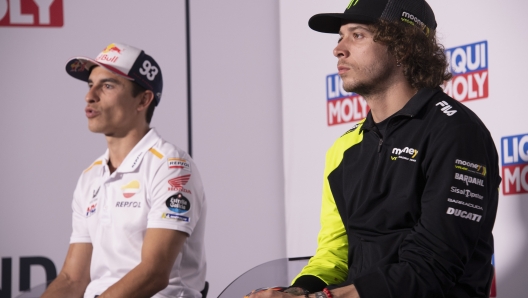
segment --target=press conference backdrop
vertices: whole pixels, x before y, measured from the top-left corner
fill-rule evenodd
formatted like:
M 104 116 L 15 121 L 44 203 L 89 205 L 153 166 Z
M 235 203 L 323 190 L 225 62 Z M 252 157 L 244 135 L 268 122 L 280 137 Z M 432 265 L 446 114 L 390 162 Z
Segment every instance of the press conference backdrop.
M 428 0 L 436 15 L 438 36 L 445 47 L 454 78 L 444 86 L 446 92 L 472 109 L 482 120 L 491 132 L 500 156 L 503 182 L 501 186 L 499 207 L 494 232 L 495 239 L 496 297 L 525 297 L 528 286 L 525 279 L 528 273 L 528 238 L 528 122 L 526 118 L 528 103 L 524 88 L 526 79 L 525 71 L 528 67 L 525 50 L 528 45 L 527 25 L 523 21 L 528 4 L 524 1 L 510 0 L 500 2 L 487 0 Z M 319 217 L 325 152 L 337 138 L 366 116 L 368 108 L 362 97 L 344 92 L 337 72 L 336 59 L 331 53 L 338 40 L 337 35 L 320 33 L 310 30 L 306 22 L 313 14 L 325 12 L 343 12 L 350 0 L 317 1 L 313 0 L 290 0 L 280 2 L 281 23 L 281 64 L 283 105 L 286 223 L 287 256 L 312 255 L 316 248 L 316 239 L 319 228 Z
M 185 1 L 97 0 L 88 1 L 42 0 L 0 0 L 0 87 L 2 91 L 0 115 L 0 218 L 1 298 L 17 297 L 23 289 L 37 286 L 60 271 L 67 251 L 71 229 L 71 202 L 73 191 L 80 173 L 107 149 L 103 135 L 89 133 L 84 112 L 87 84 L 67 76 L 64 70 L 66 61 L 74 55 L 95 56 L 112 42 L 122 42 L 142 48 L 160 63 L 164 79 L 163 96 L 151 123 L 165 139 L 187 150 L 187 96 L 185 14 Z M 228 284 L 245 271 L 264 262 L 285 256 L 284 218 L 283 199 L 282 154 L 280 116 L 280 92 L 278 26 L 278 2 L 221 1 L 190 1 L 194 131 L 193 156 L 201 172 L 207 194 L 209 210 L 206 227 L 206 248 L 208 263 L 209 297 L 216 297 Z M 253 28 L 228 21 L 234 19 L 246 23 L 255 21 L 262 25 Z M 260 37 L 250 42 L 240 36 L 249 36 L 257 29 Z M 268 89 L 248 97 L 263 83 Z M 247 72 L 249 64 L 260 71 Z M 259 16 L 250 16 L 254 9 L 259 9 Z M 248 251 L 246 243 L 251 243 L 256 246 Z M 259 110 L 254 116 L 252 107 Z M 262 58 L 255 61 L 253 54 Z

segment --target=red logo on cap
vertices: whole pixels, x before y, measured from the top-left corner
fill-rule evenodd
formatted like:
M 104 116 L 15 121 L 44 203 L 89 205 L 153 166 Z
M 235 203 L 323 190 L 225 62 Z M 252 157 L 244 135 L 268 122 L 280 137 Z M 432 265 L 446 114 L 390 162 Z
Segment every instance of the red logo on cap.
M 70 65 L 71 69 L 69 70 L 72 72 L 81 72 L 86 70 L 86 62 L 83 62 L 78 60 L 76 61 Z
M 113 43 L 109 45 L 101 52 L 105 53 L 112 52 L 116 52 L 117 54 L 121 54 L 121 49 L 118 47 Z

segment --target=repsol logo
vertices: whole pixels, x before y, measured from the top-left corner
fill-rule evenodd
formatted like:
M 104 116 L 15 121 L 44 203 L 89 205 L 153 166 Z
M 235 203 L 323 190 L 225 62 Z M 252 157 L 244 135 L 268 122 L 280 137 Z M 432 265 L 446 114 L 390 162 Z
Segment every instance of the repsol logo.
M 466 185 L 473 184 L 478 185 L 482 187 L 484 187 L 484 183 L 483 179 L 480 179 L 466 175 L 457 173 L 455 173 L 455 179 L 458 180 L 462 181 L 466 183 Z
M 465 211 L 464 211 L 450 207 L 448 207 L 446 214 L 455 216 L 466 219 L 478 222 L 480 222 L 480 221 L 482 217 L 481 215 L 476 214 Z
M 116 207 L 125 208 L 141 208 L 141 202 L 137 202 L 123 201 L 120 201 L 116 202 Z
M 407 12 L 403 11 L 402 14 L 402 18 L 405 18 L 411 20 L 419 25 L 420 28 L 422 28 L 426 26 L 423 22 L 412 14 L 411 14 Z

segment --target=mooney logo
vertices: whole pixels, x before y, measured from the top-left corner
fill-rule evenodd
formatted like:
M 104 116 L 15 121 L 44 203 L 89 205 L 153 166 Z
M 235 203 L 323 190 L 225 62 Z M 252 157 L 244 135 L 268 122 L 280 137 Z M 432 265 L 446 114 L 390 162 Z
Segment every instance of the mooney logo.
M 501 142 L 502 160 L 503 193 L 506 195 L 513 194 L 523 194 L 528 193 L 528 134 L 522 135 L 503 137 Z
M 134 180 L 129 183 L 121 187 L 122 192 L 124 197 L 127 198 L 129 198 L 133 196 L 139 191 L 140 185 L 139 181 L 135 180 Z
M 467 171 L 480 174 L 483 176 L 486 176 L 487 171 L 485 166 L 461 160 L 456 158 L 455 163 L 455 168 L 460 170 Z
M 395 161 L 398 159 L 402 159 L 414 162 L 416 162 L 415 156 L 416 157 L 418 153 L 418 150 L 412 148 L 406 147 L 402 149 L 398 148 L 393 148 L 392 153 L 393 154 L 397 156 L 390 156 L 391 160 Z M 402 156 L 402 154 L 406 154 L 411 155 L 410 157 L 404 156 Z
M 444 84 L 444 92 L 459 101 L 465 101 L 488 98 L 488 57 L 487 53 L 488 45 L 487 41 L 482 41 L 477 43 L 446 49 L 446 55 L 449 65 L 449 71 L 453 74 L 453 78 Z
M 62 27 L 64 22 L 63 11 L 63 0 L 23 0 L 0 0 L 0 27 L 11 26 L 42 27 Z
M 415 22 L 417 24 L 420 28 L 424 28 L 426 25 L 419 19 L 413 15 L 409 13 L 404 11 L 403 13 L 402 11 L 402 19 L 413 21 L 411 23 L 413 26 Z
M 331 74 L 326 77 L 327 101 L 327 122 L 328 126 L 352 122 L 361 120 L 365 118 L 369 110 L 366 102 L 364 98 L 357 94 L 348 92 L 343 89 L 343 83 L 341 77 L 337 74 Z

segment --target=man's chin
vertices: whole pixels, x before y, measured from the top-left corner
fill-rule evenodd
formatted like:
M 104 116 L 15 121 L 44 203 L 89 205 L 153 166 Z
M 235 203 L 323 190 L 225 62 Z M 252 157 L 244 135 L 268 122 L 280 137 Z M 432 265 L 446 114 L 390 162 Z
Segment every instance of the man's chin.
M 95 133 L 104 133 L 104 129 L 101 127 L 100 127 L 93 125 L 88 124 L 88 130 L 89 128 L 90 132 Z

